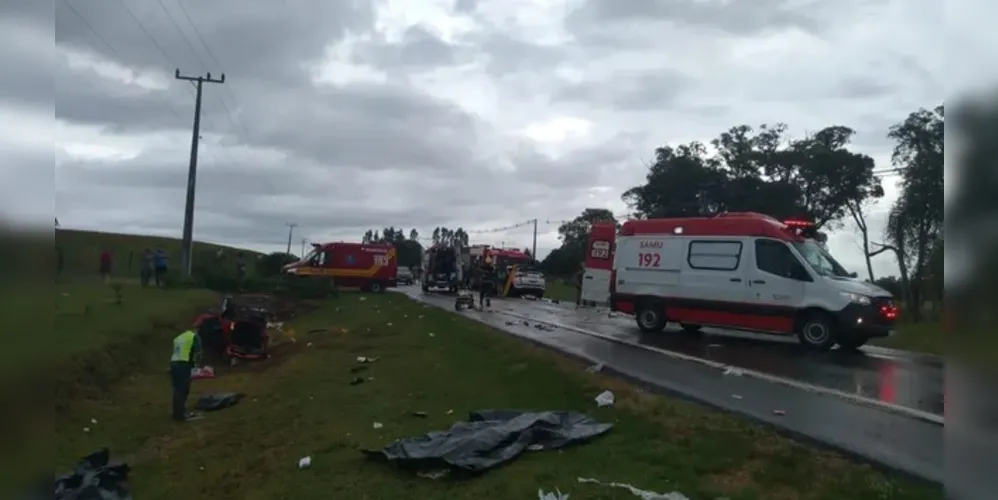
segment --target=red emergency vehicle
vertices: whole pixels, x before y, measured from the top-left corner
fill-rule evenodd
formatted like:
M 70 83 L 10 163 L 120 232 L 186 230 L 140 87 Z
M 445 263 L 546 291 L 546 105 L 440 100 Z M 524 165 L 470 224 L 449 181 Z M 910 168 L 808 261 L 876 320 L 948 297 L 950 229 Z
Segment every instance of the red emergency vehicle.
M 313 244 L 313 250 L 300 261 L 285 266 L 284 271 L 289 274 L 300 276 L 318 276 L 332 278 L 337 286 L 346 287 L 358 287 L 365 291 L 382 292 L 388 287 L 395 287 L 397 283 L 397 251 L 392 245 L 380 243 L 355 243 L 338 242 L 334 243 Z
M 727 213 L 709 217 L 633 220 L 623 223 L 618 236 L 608 226 L 594 225 L 590 237 L 583 288 L 583 296 L 607 295 L 612 310 L 634 314 L 639 327 L 645 332 L 659 332 L 670 322 L 679 323 L 686 331 L 696 331 L 705 326 L 797 336 L 803 345 L 823 351 L 837 344 L 847 348 L 857 348 L 873 337 L 888 336 L 899 313 L 889 292 L 848 272 L 825 250 L 814 224 L 806 221 L 781 221 L 759 213 Z M 600 290 L 599 282 L 605 278 L 607 287 Z

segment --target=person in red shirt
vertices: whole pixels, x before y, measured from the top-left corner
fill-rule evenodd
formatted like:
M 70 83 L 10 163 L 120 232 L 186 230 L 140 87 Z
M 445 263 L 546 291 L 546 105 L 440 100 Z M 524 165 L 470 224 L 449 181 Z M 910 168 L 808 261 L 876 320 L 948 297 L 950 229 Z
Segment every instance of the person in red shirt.
M 109 250 L 104 249 L 100 255 L 100 274 L 101 278 L 105 283 L 109 282 L 111 273 L 112 261 L 112 256 Z

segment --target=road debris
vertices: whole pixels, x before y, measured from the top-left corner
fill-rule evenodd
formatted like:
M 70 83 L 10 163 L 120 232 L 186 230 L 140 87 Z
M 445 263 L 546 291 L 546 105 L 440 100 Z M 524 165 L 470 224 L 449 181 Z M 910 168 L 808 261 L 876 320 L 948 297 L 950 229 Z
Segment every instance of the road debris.
M 615 401 L 615 396 L 611 391 L 607 390 L 599 394 L 595 399 L 598 407 L 605 407 L 612 406 Z
M 411 415 L 417 417 L 422 418 L 426 418 L 428 417 L 428 413 L 423 411 L 416 411 L 411 413 Z
M 374 429 L 381 429 L 384 427 L 382 423 L 378 422 L 373 422 L 372 427 Z
M 569 500 L 570 495 L 566 494 L 562 494 L 558 489 L 552 492 L 544 492 L 541 488 L 538 491 L 538 500 Z
M 197 401 L 195 405 L 196 409 L 203 411 L 215 411 L 231 407 L 239 403 L 244 396 L 244 393 L 232 392 L 220 393 L 202 396 Z
M 301 458 L 298 462 L 298 468 L 301 469 L 306 469 L 310 467 L 312 462 L 311 458 L 310 456 L 306 456 Z
M 781 410 L 773 410 L 773 414 L 779 416 L 784 416 L 786 415 L 785 411 Z
M 432 332 L 428 334 L 429 336 L 429 337 L 433 338 L 435 337 L 435 333 L 432 333 Z
M 736 394 L 732 394 L 731 398 L 732 397 L 734 399 L 740 400 L 744 398 L 740 395 Z
M 580 478 L 577 479 L 578 483 L 583 484 L 587 483 L 600 485 L 609 487 L 625 489 L 634 495 L 644 500 L 689 500 L 689 498 L 681 493 L 677 492 L 661 493 L 646 490 L 642 490 L 632 485 L 625 483 L 619 483 L 615 482 L 605 483 L 593 478 Z
M 743 375 L 744 373 L 743 371 L 737 368 L 729 367 L 724 370 L 723 374 L 726 375 L 739 377 Z
M 366 364 L 367 363 L 371 363 L 375 362 L 379 358 L 370 357 L 360 356 L 358 357 L 357 358 L 357 362 Z
M 107 448 L 103 448 L 85 457 L 79 462 L 71 473 L 55 479 L 54 486 L 54 499 L 61 500 L 92 498 L 99 498 L 109 500 L 128 500 L 132 498 L 127 486 L 128 475 L 131 469 L 126 463 L 110 463 L 110 452 Z M 37 498 L 53 498 L 52 492 Z
M 355 377 L 357 378 L 352 379 L 349 384 L 353 386 L 353 385 L 357 385 L 361 384 L 365 382 L 365 379 L 360 377 Z
M 591 373 L 597 373 L 602 371 L 604 367 L 604 364 L 600 363 L 599 364 L 593 365 L 585 369 L 587 370 L 584 371 Z
M 449 470 L 445 469 L 430 471 L 426 471 L 417 473 L 417 476 L 421 478 L 435 480 L 445 477 L 449 474 Z
M 434 471 L 443 468 L 468 472 L 484 472 L 515 459 L 532 445 L 542 445 L 547 451 L 588 441 L 609 431 L 614 424 L 600 423 L 580 413 L 560 411 L 536 412 L 526 412 L 511 410 L 483 410 L 471 412 L 467 422 L 457 422 L 449 430 L 431 432 L 421 436 L 405 438 L 394 441 L 381 450 L 362 450 L 369 459 L 400 465 L 406 471 L 416 467 L 426 471 Z

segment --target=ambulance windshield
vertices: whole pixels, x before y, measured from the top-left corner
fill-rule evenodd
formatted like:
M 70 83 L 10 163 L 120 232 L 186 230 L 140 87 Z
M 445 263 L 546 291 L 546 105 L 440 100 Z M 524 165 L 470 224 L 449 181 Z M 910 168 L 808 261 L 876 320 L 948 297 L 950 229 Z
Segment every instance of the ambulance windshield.
M 813 270 L 820 275 L 830 277 L 848 278 L 852 275 L 844 269 L 829 253 L 816 242 L 812 240 L 794 242 L 793 245 Z

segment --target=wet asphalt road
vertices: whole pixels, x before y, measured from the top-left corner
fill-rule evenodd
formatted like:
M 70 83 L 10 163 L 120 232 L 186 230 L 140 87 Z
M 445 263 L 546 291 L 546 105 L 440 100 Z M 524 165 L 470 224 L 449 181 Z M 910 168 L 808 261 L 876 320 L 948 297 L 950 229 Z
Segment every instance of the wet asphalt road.
M 657 353 L 559 328 L 539 329 L 497 311 L 514 310 L 524 316 L 559 306 L 541 303 L 528 305 L 515 301 L 494 301 L 495 314 L 470 311 L 460 313 L 507 332 L 590 361 L 604 364 L 607 369 L 665 392 L 680 395 L 778 427 L 794 435 L 820 442 L 877 464 L 940 484 L 944 476 L 944 433 L 941 425 L 887 411 L 883 409 L 851 403 L 841 398 L 807 391 L 750 377 L 725 376 L 720 370 L 696 363 L 667 357 Z M 453 309 L 453 297 L 425 295 L 417 288 L 404 287 L 400 291 L 419 301 L 446 309 Z M 740 349 L 735 343 L 725 349 Z M 562 313 L 548 311 L 553 317 Z M 578 321 L 588 321 L 594 318 L 583 318 Z
M 689 335 L 671 327 L 660 335 L 642 334 L 630 317 L 608 317 L 607 312 L 587 308 L 576 310 L 574 305 L 557 304 L 540 301 L 507 299 L 493 302 L 495 310 L 506 310 L 527 316 L 539 321 L 576 327 L 667 350 L 856 395 L 943 416 L 944 402 L 944 366 L 941 359 L 878 348 L 866 348 L 861 352 L 833 351 L 826 353 L 807 352 L 798 345 L 796 339 L 756 335 L 747 333 L 706 329 L 703 335 Z

